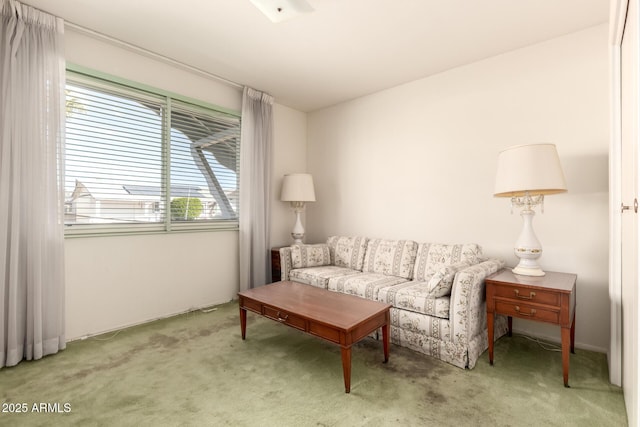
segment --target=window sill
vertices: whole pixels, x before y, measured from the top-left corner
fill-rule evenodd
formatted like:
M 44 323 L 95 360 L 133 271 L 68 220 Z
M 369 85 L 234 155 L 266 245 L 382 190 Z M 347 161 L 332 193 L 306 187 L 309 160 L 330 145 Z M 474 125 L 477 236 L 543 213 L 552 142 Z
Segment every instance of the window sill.
M 65 226 L 65 239 L 88 237 L 104 237 L 115 236 L 138 235 L 161 234 L 202 232 L 229 231 L 239 231 L 238 220 L 227 221 L 205 222 L 173 223 L 168 226 L 164 224 L 136 224 L 135 226 L 119 225 L 77 225 Z

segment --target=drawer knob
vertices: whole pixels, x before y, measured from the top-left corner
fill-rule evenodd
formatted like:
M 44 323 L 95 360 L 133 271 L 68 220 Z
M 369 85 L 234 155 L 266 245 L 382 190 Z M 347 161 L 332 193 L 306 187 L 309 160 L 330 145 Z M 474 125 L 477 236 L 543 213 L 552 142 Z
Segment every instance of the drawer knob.
M 515 289 L 514 291 L 516 298 L 528 300 L 532 300 L 536 295 L 536 293 L 535 292 L 531 292 L 530 291 L 529 296 L 521 295 L 518 289 Z
M 278 311 L 277 315 L 278 319 L 277 319 L 279 322 L 283 322 L 287 320 L 288 318 L 288 314 L 286 314 L 283 316 L 282 316 L 280 311 Z
M 515 306 L 515 311 L 519 314 L 523 316 L 527 316 L 531 317 L 535 316 L 536 312 L 536 310 L 531 308 L 530 313 L 526 313 L 519 311 L 521 310 L 519 306 Z

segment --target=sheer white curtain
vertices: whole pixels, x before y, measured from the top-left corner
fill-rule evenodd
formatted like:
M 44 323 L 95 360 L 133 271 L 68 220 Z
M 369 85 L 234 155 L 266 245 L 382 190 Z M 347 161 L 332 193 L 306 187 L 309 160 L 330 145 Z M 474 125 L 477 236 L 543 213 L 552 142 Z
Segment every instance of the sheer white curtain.
M 24 359 L 37 359 L 65 348 L 64 315 L 64 259 L 63 210 L 64 188 L 59 173 L 61 167 L 64 126 L 64 85 L 63 20 L 12 0 L 0 0 L 1 7 L 0 38 L 0 367 L 15 365 Z
M 240 234 L 239 246 L 240 250 L 240 291 L 270 283 L 269 242 L 269 226 L 271 159 L 271 151 L 273 136 L 273 119 L 272 108 L 274 100 L 272 96 L 245 86 L 243 93 L 241 137 L 240 192 L 240 216 L 239 220 Z

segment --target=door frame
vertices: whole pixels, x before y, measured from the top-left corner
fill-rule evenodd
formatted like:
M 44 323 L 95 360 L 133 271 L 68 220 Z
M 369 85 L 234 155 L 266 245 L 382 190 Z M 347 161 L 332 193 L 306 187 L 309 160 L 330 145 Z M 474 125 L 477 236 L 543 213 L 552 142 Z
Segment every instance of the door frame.
M 621 216 L 617 208 L 622 204 L 621 160 L 621 47 L 628 6 L 628 0 L 612 0 L 610 4 L 610 29 L 609 33 L 610 55 L 610 87 L 611 91 L 610 120 L 609 177 L 609 204 L 610 208 L 609 223 L 609 285 L 610 307 L 610 343 L 608 356 L 609 374 L 610 383 L 622 386 L 622 274 L 621 256 L 622 236 Z

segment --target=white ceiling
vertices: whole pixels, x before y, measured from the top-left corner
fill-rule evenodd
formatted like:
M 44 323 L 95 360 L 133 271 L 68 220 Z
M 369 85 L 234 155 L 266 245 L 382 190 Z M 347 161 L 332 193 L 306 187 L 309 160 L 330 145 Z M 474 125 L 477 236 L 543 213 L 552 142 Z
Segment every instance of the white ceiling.
M 602 23 L 608 20 L 608 0 L 307 0 L 316 11 L 276 24 L 268 19 L 248 0 L 22 0 L 22 2 L 59 16 L 72 23 L 154 52 L 235 82 L 268 92 L 275 96 L 277 102 L 307 112 L 391 87 L 498 54 Z

